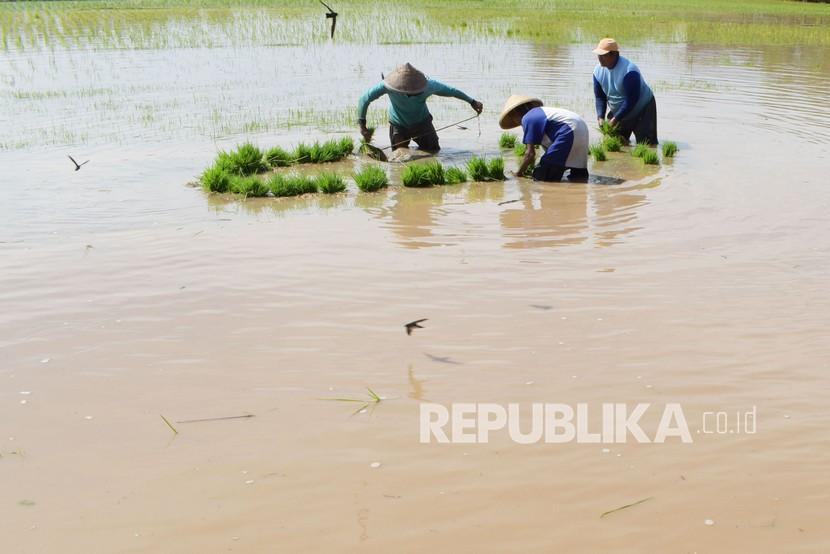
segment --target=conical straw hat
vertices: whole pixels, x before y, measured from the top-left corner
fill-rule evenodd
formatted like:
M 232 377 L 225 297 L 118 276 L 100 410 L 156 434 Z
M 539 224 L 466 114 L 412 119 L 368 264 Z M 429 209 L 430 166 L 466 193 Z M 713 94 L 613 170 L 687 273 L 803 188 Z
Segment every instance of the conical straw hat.
M 499 119 L 499 124 L 502 129 L 510 129 L 521 125 L 521 116 L 513 110 L 525 104 L 531 104 L 533 108 L 543 106 L 542 100 L 534 97 L 519 95 L 511 95 L 507 100 Z
M 385 77 L 384 81 L 386 88 L 396 92 L 407 94 L 418 94 L 424 91 L 427 86 L 427 79 L 425 75 L 408 63 L 398 67 Z

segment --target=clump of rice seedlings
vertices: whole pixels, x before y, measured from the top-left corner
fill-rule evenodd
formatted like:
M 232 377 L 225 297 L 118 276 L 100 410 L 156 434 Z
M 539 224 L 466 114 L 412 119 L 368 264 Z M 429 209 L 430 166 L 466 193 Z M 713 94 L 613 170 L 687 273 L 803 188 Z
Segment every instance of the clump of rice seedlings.
M 594 158 L 594 160 L 598 162 L 607 160 L 606 152 L 602 145 L 603 144 L 596 144 L 590 146 L 589 151 L 590 155 Z
M 506 178 L 504 172 L 504 162 L 503 158 L 499 157 L 491 160 L 488 165 L 488 175 L 490 179 L 495 180 L 505 180 Z
M 671 141 L 667 141 L 662 143 L 662 153 L 665 158 L 671 158 L 675 155 L 678 150 L 678 147 L 676 143 Z
M 311 163 L 311 157 L 312 147 L 302 142 L 297 144 L 292 154 L 293 161 L 297 163 Z
M 340 151 L 344 157 L 348 155 L 353 153 L 355 147 L 352 138 L 348 137 L 342 137 L 339 142 Z
M 489 180 L 489 171 L 487 163 L 485 159 L 475 156 L 473 156 L 467 163 L 467 170 L 472 180 L 477 182 Z
M 316 142 L 312 145 L 308 145 L 304 143 L 298 144 L 293 153 L 294 160 L 298 163 L 325 163 L 337 161 L 351 154 L 354 149 L 354 144 L 351 138 L 345 137 L 341 140 L 330 140 L 323 143 Z
M 635 157 L 643 158 L 646 153 L 651 151 L 647 144 L 643 143 L 638 143 L 635 148 L 631 150 L 631 155 Z
M 641 157 L 644 164 L 649 165 L 659 165 L 659 158 L 658 154 L 656 150 L 646 149 L 646 150 Z
M 316 184 L 319 191 L 326 194 L 333 194 L 343 192 L 346 190 L 346 184 L 342 177 L 334 173 L 321 173 L 316 179 Z
M 467 178 L 467 174 L 463 169 L 456 167 L 450 167 L 445 170 L 445 178 L 446 184 L 452 185 L 461 183 L 466 182 Z
M 269 188 L 262 180 L 255 176 L 241 176 L 235 175 L 230 178 L 230 183 L 229 188 L 230 192 L 248 197 L 262 197 L 267 195 Z
M 601 145 L 606 152 L 620 152 L 622 147 L 622 141 L 620 137 L 615 135 L 611 135 L 605 137 L 601 143 Z
M 516 136 L 512 134 L 508 133 L 503 133 L 499 140 L 499 144 L 501 148 L 507 149 L 514 148 L 516 144 Z
M 419 164 L 411 164 L 406 166 L 401 176 L 403 185 L 406 187 L 413 187 L 417 188 L 422 187 L 428 187 L 432 185 L 430 178 L 429 170 L 426 164 Z
M 385 171 L 377 165 L 371 165 L 366 167 L 361 171 L 353 175 L 354 179 L 359 189 L 364 192 L 375 192 L 388 185 L 388 178 Z
M 514 147 L 514 154 L 518 157 L 522 157 L 526 154 L 527 146 L 526 144 L 521 143 L 517 143 Z
M 274 167 L 285 167 L 290 165 L 293 161 L 290 153 L 279 147 L 274 147 L 265 152 L 265 159 L 269 166 Z
M 606 137 L 619 137 L 620 133 L 619 129 L 616 125 L 612 125 L 608 120 L 604 120 L 599 126 L 600 132 Z
M 425 164 L 426 170 L 426 175 L 428 180 L 431 185 L 442 185 L 446 183 L 444 168 L 441 163 L 436 160 L 434 160 Z
M 212 192 L 223 193 L 228 192 L 230 185 L 231 178 L 225 170 L 217 165 L 214 165 L 206 170 L 199 179 L 204 190 Z
M 257 147 L 249 142 L 238 146 L 236 150 L 226 154 L 220 153 L 219 158 L 223 158 L 220 163 L 227 166 L 230 173 L 243 176 L 253 175 L 259 172 L 267 170 L 267 166 L 263 158 L 263 152 Z
M 318 192 L 318 185 L 314 178 L 297 174 L 284 175 L 278 174 L 274 174 L 268 181 L 266 185 L 271 192 L 276 197 L 281 197 L 298 196 L 303 194 L 314 193 Z

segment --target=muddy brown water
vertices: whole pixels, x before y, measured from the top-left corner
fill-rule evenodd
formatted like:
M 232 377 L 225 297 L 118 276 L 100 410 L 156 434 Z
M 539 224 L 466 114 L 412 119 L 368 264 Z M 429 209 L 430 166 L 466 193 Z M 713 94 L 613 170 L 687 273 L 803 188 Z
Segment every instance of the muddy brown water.
M 296 55 L 296 65 L 256 73 L 266 56 L 232 66 L 233 51 L 98 52 L 87 67 L 83 52 L 56 52 L 75 62 L 72 76 L 44 55 L 14 53 L 4 71 L 4 91 L 92 87 L 97 74 L 123 80 L 108 108 L 79 98 L 2 99 L 21 138 L 71 125 L 87 136 L 81 141 L 4 150 L 0 196 L 0 537 L 10 552 L 820 552 L 830 550 L 827 516 L 830 452 L 827 429 L 830 238 L 827 232 L 830 121 L 826 51 L 750 50 L 652 45 L 628 51 L 657 90 L 660 136 L 680 143 L 672 162 L 644 170 L 625 153 L 591 169 L 595 175 L 626 180 L 621 185 L 546 185 L 512 179 L 499 183 L 290 199 L 227 200 L 185 186 L 215 155 L 246 136 L 217 137 L 192 124 L 220 102 L 245 112 L 255 99 L 269 118 L 289 104 L 347 106 L 385 70 L 406 58 L 482 99 L 487 109 L 480 123 L 442 133 L 444 163 L 461 164 L 473 154 L 497 154 L 497 111 L 506 94 L 527 91 L 592 119 L 590 44 L 548 48 L 512 43 L 461 45 L 355 47 L 265 52 Z M 419 444 L 418 413 L 420 402 L 567 403 L 682 403 L 693 444 L 515 444 L 502 432 L 487 444 Z M 757 433 L 699 434 L 705 412 L 742 412 L 757 407 Z M 247 135 L 264 146 L 326 137 L 306 128 Z M 386 398 L 369 412 L 351 415 L 356 406 L 320 398 L 365 396 L 367 386 Z M 119 103 L 143 89 L 157 122 L 127 117 L 141 108 Z M 441 124 L 465 117 L 465 106 L 437 99 L 434 112 Z M 184 424 L 175 421 L 244 414 L 254 418 Z M 429 318 L 411 337 L 401 325 L 417 318 Z M 93 161 L 74 173 L 65 154 Z M 646 498 L 651 500 L 601 518 L 602 513 Z M 346 173 L 363 162 L 352 159 L 335 167 Z M 321 86 L 335 74 L 337 89 Z M 180 430 L 174 437 L 161 414 Z

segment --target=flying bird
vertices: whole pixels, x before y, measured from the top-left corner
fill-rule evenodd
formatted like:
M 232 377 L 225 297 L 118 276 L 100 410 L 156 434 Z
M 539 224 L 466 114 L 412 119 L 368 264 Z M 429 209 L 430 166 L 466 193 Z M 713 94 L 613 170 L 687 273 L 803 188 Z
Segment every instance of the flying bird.
M 76 171 L 80 170 L 81 166 L 82 166 L 89 162 L 89 160 L 82 162 L 84 163 L 78 164 L 76 161 L 72 156 L 68 156 L 68 158 L 72 161 L 75 166 L 75 171 Z
M 331 29 L 331 37 L 333 40 L 336 26 L 336 20 L 338 13 L 333 11 L 331 7 L 326 4 L 321 0 L 317 0 L 327 9 L 328 9 L 328 13 L 326 13 L 326 18 L 332 20 Z
M 405 324 L 407 335 L 411 335 L 413 330 L 413 329 L 417 328 L 422 329 L 423 327 L 419 324 L 425 321 L 427 321 L 427 319 L 418 319 L 420 320 L 413 321 Z

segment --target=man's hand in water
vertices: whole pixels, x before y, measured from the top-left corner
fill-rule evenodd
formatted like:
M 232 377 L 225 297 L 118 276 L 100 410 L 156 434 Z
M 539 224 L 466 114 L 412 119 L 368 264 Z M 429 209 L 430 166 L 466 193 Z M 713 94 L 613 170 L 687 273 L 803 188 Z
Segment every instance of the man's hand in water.
M 481 114 L 483 110 L 483 105 L 480 101 L 474 100 L 471 104 L 472 108 L 479 114 Z
M 374 130 L 367 128 L 364 122 L 360 122 L 360 132 L 363 138 L 367 142 L 371 142 L 373 136 Z

